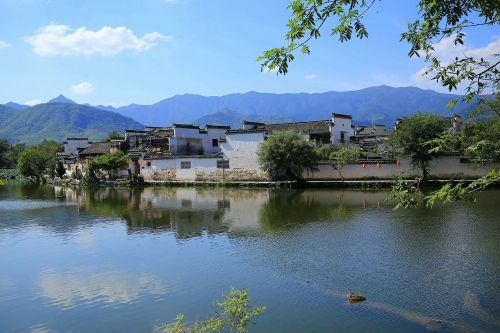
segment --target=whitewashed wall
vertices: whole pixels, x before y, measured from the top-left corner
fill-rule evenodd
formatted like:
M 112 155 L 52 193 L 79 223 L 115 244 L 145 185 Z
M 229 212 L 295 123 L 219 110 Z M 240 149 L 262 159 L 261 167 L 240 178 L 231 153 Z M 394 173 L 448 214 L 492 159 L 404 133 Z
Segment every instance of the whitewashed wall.
M 336 117 L 332 114 L 332 122 L 333 124 L 331 129 L 332 143 L 335 144 L 340 143 L 341 137 L 341 132 L 346 132 L 345 138 L 345 142 L 349 142 L 350 137 L 354 135 L 354 130 L 351 125 L 352 125 L 352 119 L 348 118 L 344 118 Z
M 421 173 L 419 169 L 416 169 L 411 166 L 409 160 L 404 159 L 398 164 L 347 164 L 342 170 L 342 174 L 346 180 L 381 179 L 391 179 L 402 174 L 405 178 L 411 178 L 420 177 Z M 444 156 L 432 161 L 429 170 L 431 178 L 448 179 L 459 179 L 476 178 L 484 175 L 494 166 L 479 166 L 469 163 L 460 163 L 459 156 Z M 330 164 L 319 164 L 319 172 L 303 175 L 307 180 L 340 180 L 341 178 L 339 171 L 334 169 Z M 500 168 L 500 163 L 495 166 Z
M 227 138 L 226 137 L 226 133 L 227 129 L 221 128 L 208 127 L 207 129 L 207 133 L 205 136 L 205 144 L 204 148 L 205 154 L 215 154 L 220 152 L 221 151 L 220 144 L 218 146 L 214 147 L 212 143 L 213 138 L 218 140 Z
M 257 156 L 257 151 L 260 144 L 264 141 L 265 133 L 263 132 L 248 132 L 246 133 L 231 133 L 226 136 L 226 142 L 221 142 L 221 149 L 225 159 L 230 160 L 230 170 L 235 168 L 242 169 L 259 169 L 259 166 Z
M 146 180 L 169 180 L 165 178 L 171 178 L 170 180 L 191 181 L 196 180 L 197 169 L 200 169 L 208 171 L 217 171 L 217 162 L 220 158 L 187 158 L 163 159 L 149 160 L 151 166 L 147 166 L 147 162 L 143 162 L 141 168 L 141 173 Z M 181 169 L 181 162 L 191 162 L 191 169 Z M 158 178 L 162 177 L 166 179 Z

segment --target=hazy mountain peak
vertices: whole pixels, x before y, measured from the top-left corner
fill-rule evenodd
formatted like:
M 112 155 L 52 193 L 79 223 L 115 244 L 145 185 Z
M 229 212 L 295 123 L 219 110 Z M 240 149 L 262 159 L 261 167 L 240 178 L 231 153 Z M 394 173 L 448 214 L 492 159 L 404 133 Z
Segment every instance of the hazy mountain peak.
M 47 102 L 47 104 L 52 104 L 56 103 L 61 104 L 78 104 L 76 103 L 70 99 L 66 98 L 65 96 L 61 94 L 62 95 L 57 96 L 57 97 L 52 99 Z
M 5 104 L 4 105 L 12 109 L 17 110 L 24 110 L 30 107 L 27 105 L 20 104 L 13 102 L 9 102 Z

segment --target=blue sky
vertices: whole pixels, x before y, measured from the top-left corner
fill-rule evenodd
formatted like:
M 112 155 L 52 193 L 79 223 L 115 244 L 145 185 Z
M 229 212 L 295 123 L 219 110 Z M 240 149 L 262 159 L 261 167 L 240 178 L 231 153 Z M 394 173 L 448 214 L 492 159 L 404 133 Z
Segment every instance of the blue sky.
M 150 104 L 177 94 L 221 95 L 251 91 L 283 93 L 288 92 L 313 92 L 354 90 L 376 85 L 407 86 L 411 85 L 447 92 L 417 74 L 424 67 L 421 60 L 407 58 L 408 45 L 399 41 L 401 33 L 417 13 L 416 1 L 382 0 L 367 16 L 366 23 L 370 38 L 342 44 L 327 36 L 312 43 L 311 55 L 298 57 L 285 77 L 278 77 L 273 73 L 261 73 L 256 58 L 263 50 L 282 45 L 288 16 L 285 0 L 87 0 L 0 0 L 0 103 L 14 101 L 22 103 L 47 100 L 61 93 L 81 103 L 123 105 L 131 103 Z M 465 47 L 460 52 L 471 51 L 481 54 L 494 51 L 500 54 L 500 31 L 496 28 L 482 28 L 467 34 Z M 444 42 L 439 51 L 444 59 L 458 52 Z

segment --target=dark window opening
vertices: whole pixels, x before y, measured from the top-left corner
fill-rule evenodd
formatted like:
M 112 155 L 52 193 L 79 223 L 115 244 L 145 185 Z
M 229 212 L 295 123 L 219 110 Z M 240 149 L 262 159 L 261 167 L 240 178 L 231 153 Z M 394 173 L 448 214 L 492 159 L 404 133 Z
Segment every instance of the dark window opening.
M 212 139 L 212 146 L 214 147 L 218 147 L 219 143 L 219 140 L 217 139 Z
M 181 161 L 181 169 L 190 169 L 191 167 L 191 161 Z
M 217 160 L 217 168 L 224 169 L 229 169 L 229 160 Z

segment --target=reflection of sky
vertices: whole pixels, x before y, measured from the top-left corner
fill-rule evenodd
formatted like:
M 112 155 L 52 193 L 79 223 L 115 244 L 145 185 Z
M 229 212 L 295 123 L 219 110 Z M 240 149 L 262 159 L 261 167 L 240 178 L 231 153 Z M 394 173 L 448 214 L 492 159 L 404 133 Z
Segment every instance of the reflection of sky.
M 51 304 L 59 308 L 68 309 L 73 307 L 80 303 L 90 304 L 96 302 L 112 304 L 119 303 L 128 303 L 136 301 L 142 296 L 148 295 L 162 296 L 165 292 L 164 287 L 160 279 L 154 275 L 149 273 L 138 273 L 134 274 L 124 270 L 116 269 L 108 271 L 99 271 L 87 268 L 76 268 L 62 272 L 55 269 L 44 269 L 40 275 L 40 292 L 43 297 L 49 300 Z

